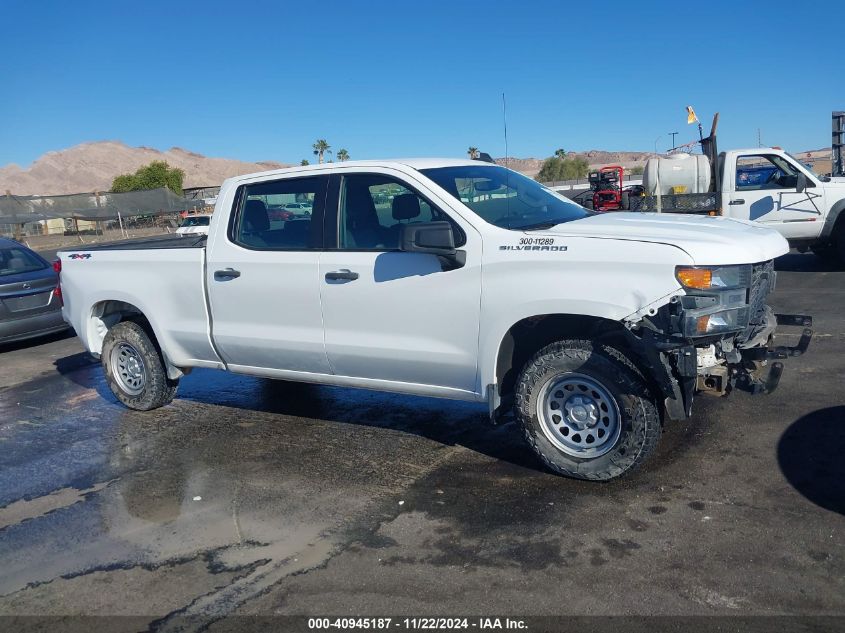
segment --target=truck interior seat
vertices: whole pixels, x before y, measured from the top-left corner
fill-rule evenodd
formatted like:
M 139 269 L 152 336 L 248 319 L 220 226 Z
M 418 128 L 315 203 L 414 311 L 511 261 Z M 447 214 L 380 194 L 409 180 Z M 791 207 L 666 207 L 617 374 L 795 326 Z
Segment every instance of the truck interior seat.
M 376 248 L 384 245 L 386 238 L 384 228 L 380 224 L 371 193 L 365 183 L 350 181 L 346 191 L 345 201 L 347 246 L 363 248 Z
M 266 206 L 264 202 L 260 200 L 247 200 L 245 204 L 243 218 L 240 232 L 242 241 L 248 245 L 261 247 L 268 245 L 264 239 L 263 233 L 269 230 L 270 224 Z
M 400 243 L 403 221 L 412 221 L 419 217 L 421 213 L 419 198 L 416 194 L 410 193 L 397 195 L 393 198 L 392 205 L 392 218 L 398 222 L 390 228 L 391 233 L 390 246 L 398 248 Z

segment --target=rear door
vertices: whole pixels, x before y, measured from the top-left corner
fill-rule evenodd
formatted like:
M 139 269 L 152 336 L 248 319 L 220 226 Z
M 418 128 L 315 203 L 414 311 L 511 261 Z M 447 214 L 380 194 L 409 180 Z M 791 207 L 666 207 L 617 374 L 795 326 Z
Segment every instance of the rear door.
M 322 244 L 322 215 L 329 176 L 301 176 L 244 184 L 237 190 L 228 226 L 217 225 L 209 249 L 206 275 L 211 306 L 213 339 L 223 358 L 233 370 L 239 367 L 325 374 L 330 373 L 324 345 L 318 279 L 318 261 Z M 308 203 L 297 214 L 279 213 L 286 205 L 295 202 Z
M 796 239 L 816 237 L 820 232 L 823 224 L 824 192 L 811 177 L 807 177 L 807 188 L 802 192 L 796 192 L 797 177 L 803 171 L 781 154 L 763 153 L 737 156 L 733 181 L 733 191 L 727 194 L 730 217 L 754 221 L 779 231 L 786 237 Z
M 476 390 L 478 337 L 481 287 L 481 238 L 471 226 L 449 216 L 422 183 L 386 169 L 361 171 L 352 169 L 334 176 L 326 210 L 327 250 L 322 254 L 318 279 L 322 299 L 327 355 L 336 375 L 438 387 L 472 392 Z M 445 219 L 453 223 L 458 247 L 466 253 L 466 265 L 450 270 L 434 255 L 399 251 L 399 240 L 402 224 Z

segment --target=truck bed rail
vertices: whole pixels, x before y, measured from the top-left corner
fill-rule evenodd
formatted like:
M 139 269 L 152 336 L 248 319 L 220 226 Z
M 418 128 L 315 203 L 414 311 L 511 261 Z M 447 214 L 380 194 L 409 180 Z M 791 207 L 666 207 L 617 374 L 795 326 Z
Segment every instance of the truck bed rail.
M 658 196 L 632 196 L 629 200 L 629 211 L 655 212 L 659 210 L 666 213 L 708 214 L 721 212 L 721 195 L 718 191 L 699 194 L 677 194 L 660 196 L 658 206 Z

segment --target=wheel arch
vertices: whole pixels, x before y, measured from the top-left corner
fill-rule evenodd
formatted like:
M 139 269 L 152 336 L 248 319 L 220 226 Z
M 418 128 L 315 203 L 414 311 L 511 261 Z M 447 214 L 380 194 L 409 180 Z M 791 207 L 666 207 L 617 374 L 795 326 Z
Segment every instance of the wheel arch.
M 502 337 L 497 351 L 494 377 L 498 401 L 503 405 L 510 405 L 519 373 L 536 352 L 557 340 L 566 339 L 583 339 L 602 342 L 613 346 L 626 355 L 633 363 L 639 356 L 630 344 L 630 334 L 621 322 L 606 318 L 588 315 L 556 313 L 524 317 L 512 325 Z
M 821 233 L 821 239 L 827 239 L 834 235 L 834 233 L 845 221 L 845 198 L 842 198 L 831 206 Z
M 103 342 L 108 331 L 120 322 L 131 321 L 136 323 L 143 328 L 162 357 L 167 371 L 168 378 L 175 380 L 181 377 L 185 372 L 170 361 L 162 348 L 159 337 L 153 324 L 141 308 L 127 301 L 116 299 L 108 299 L 95 302 L 90 309 L 87 328 L 87 337 L 88 347 L 92 354 L 99 355 L 102 351 Z

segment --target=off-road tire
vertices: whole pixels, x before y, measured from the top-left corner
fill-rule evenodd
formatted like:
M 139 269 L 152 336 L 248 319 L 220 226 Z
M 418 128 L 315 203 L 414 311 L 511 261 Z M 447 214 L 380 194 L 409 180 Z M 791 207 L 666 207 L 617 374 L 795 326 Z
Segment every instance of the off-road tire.
M 515 397 L 515 413 L 528 443 L 548 468 L 557 473 L 573 478 L 601 481 L 613 479 L 631 471 L 643 463 L 656 447 L 661 434 L 661 420 L 657 400 L 643 376 L 623 353 L 611 347 L 600 345 L 584 340 L 562 340 L 554 343 L 540 350 L 524 367 L 517 382 Z M 550 442 L 544 433 L 537 413 L 539 396 L 546 383 L 564 374 L 573 372 L 586 375 L 602 384 L 615 400 L 619 411 L 621 428 L 619 436 L 612 448 L 604 454 L 593 458 L 580 458 L 565 452 Z
M 105 336 L 101 356 L 101 361 L 107 382 L 113 394 L 127 407 L 134 410 L 147 411 L 161 407 L 171 402 L 176 394 L 178 381 L 168 379 L 160 351 L 142 326 L 132 321 L 122 321 L 111 328 Z M 126 343 L 136 350 L 143 362 L 144 384 L 142 391 L 137 394 L 127 393 L 122 387 L 120 382 L 113 374 L 112 355 L 121 343 Z

